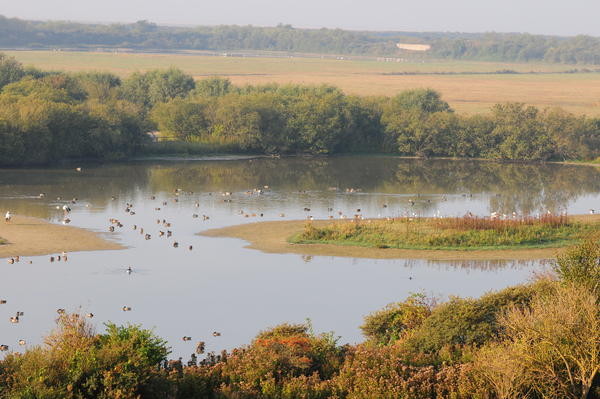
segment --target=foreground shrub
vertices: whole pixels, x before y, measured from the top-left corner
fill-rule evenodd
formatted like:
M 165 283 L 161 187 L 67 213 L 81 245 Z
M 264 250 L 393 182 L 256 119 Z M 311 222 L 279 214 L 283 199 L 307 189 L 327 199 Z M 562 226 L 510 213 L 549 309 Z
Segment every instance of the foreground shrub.
M 420 326 L 426 318 L 430 316 L 433 304 L 433 300 L 429 300 L 422 294 L 412 294 L 405 301 L 387 305 L 384 309 L 371 313 L 365 317 L 365 321 L 361 328 L 368 341 L 380 345 L 386 345 L 392 343 L 404 336 L 407 332 Z
M 135 326 L 118 327 L 108 323 L 106 334 L 97 335 L 83 317 L 77 314 L 60 315 L 57 322 L 58 328 L 46 340 L 45 345 L 29 350 L 22 355 L 10 353 L 2 363 L 0 386 L 4 386 L 3 397 L 12 398 L 131 398 L 142 396 L 146 398 L 161 397 L 160 386 L 157 380 L 158 365 L 165 360 L 169 352 L 164 341 L 154 335 L 151 331 Z
M 597 239 L 590 239 L 580 245 L 571 248 L 564 254 L 559 256 L 554 266 L 554 270 L 558 276 L 562 281 L 587 287 L 600 294 L 600 241 Z
M 523 306 L 528 304 L 538 292 L 544 292 L 552 289 L 553 285 L 550 281 L 542 280 L 535 283 L 506 288 L 501 291 L 487 294 L 478 299 L 466 299 L 455 297 L 435 308 L 432 313 L 407 339 L 404 345 L 416 353 L 439 353 L 444 348 L 468 346 L 479 346 L 489 341 L 497 339 L 503 327 L 499 324 L 498 319 L 503 312 L 514 306 Z M 461 350 L 454 354 L 451 349 L 448 353 L 450 360 L 460 355 Z
M 488 371 L 488 380 L 499 397 L 520 397 L 512 393 L 531 391 L 537 393 L 540 397 L 555 398 L 588 398 L 592 389 L 600 387 L 598 376 L 600 372 L 600 310 L 598 306 L 598 296 L 586 289 L 572 284 L 557 287 L 552 295 L 538 293 L 527 308 L 513 307 L 499 319 L 504 330 L 505 342 L 499 346 L 491 346 L 485 350 L 491 353 L 480 358 L 479 370 Z M 504 366 L 497 367 L 498 355 L 508 361 Z M 490 375 L 489 370 L 494 370 L 495 375 Z

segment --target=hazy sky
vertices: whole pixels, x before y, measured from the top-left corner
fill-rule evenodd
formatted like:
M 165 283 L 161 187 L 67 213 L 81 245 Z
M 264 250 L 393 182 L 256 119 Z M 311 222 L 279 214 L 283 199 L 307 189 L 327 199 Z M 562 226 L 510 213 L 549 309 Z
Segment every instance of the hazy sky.
M 600 0 L 361 0 L 355 1 L 337 0 L 101 0 L 0 0 L 0 15 L 29 19 L 90 21 L 99 22 L 132 22 L 144 19 L 163 24 L 202 25 L 230 24 L 270 26 L 280 23 L 291 24 L 297 27 L 384 30 L 481 32 L 486 31 L 511 32 L 523 32 L 566 35 L 585 34 L 600 36 Z

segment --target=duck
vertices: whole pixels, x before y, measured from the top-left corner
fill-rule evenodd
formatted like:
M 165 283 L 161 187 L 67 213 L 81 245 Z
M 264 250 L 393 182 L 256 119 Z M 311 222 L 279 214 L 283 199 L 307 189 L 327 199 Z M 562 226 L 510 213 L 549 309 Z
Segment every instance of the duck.
M 93 318 L 94 316 L 94 314 L 90 312 L 91 313 L 87 313 L 86 316 L 88 318 Z
M 0 299 L 0 304 L 6 304 L 7 302 L 8 301 L 4 299 Z
M 18 342 L 18 344 L 22 346 L 26 345 L 26 341 L 24 339 L 20 339 Z
M 127 306 L 123 306 L 122 309 L 122 311 L 131 311 L 131 307 Z
M 126 269 L 126 273 L 129 274 L 133 273 L 132 272 L 132 267 L 130 266 Z
M 203 341 L 199 341 L 196 346 L 196 353 L 199 354 L 203 354 L 205 351 L 205 342 Z
M 60 314 L 65 314 L 65 309 L 61 308 L 59 308 L 58 310 L 57 308 L 57 313 Z
M 184 342 L 191 341 L 192 338 L 188 336 L 183 336 L 182 339 Z
M 179 245 L 178 242 L 174 242 L 173 245 L 174 248 L 178 248 Z
M 9 346 L 4 344 L 3 344 L 1 345 L 0 346 L 0 351 L 7 351 L 9 350 Z
M 222 333 L 215 331 L 211 334 L 215 337 L 218 337 L 222 335 L 220 334 Z

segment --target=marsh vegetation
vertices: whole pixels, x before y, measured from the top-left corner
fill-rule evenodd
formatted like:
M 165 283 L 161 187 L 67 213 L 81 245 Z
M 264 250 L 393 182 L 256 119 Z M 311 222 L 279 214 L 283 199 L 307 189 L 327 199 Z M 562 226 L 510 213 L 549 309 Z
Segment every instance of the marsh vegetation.
M 541 248 L 566 246 L 600 233 L 600 224 L 596 222 L 571 222 L 567 216 L 543 215 L 538 217 L 513 217 L 509 218 L 466 216 L 459 218 L 421 218 L 417 217 L 389 218 L 389 220 L 363 220 L 359 218 L 331 223 L 329 226 L 316 227 L 309 221 L 302 232 L 292 237 L 291 242 L 300 244 L 321 243 L 361 246 L 380 248 L 460 250 L 486 250 Z

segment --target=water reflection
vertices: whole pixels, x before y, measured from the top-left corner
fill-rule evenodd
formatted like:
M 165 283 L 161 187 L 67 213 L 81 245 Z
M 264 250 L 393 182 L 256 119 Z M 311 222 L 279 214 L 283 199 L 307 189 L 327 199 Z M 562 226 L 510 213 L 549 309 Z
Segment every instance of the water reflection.
M 335 330 L 347 343 L 361 340 L 358 328 L 364 315 L 419 290 L 437 296 L 459 295 L 476 296 L 490 290 L 525 281 L 534 271 L 544 269 L 544 262 L 490 261 L 435 262 L 420 260 L 376 260 L 266 254 L 245 248 L 241 240 L 202 237 L 195 234 L 204 229 L 257 221 L 306 218 L 306 207 L 316 219 L 340 212 L 352 214 L 358 207 L 366 217 L 391 216 L 409 212 L 424 214 L 460 215 L 469 211 L 483 216 L 493 211 L 527 213 L 566 209 L 571 213 L 586 213 L 589 208 L 597 208 L 600 197 L 600 169 L 581 166 L 504 164 L 484 162 L 406 160 L 390 157 L 334 157 L 181 162 L 161 161 L 100 165 L 84 165 L 81 173 L 72 168 L 0 170 L 0 209 L 60 222 L 63 204 L 70 203 L 72 225 L 98 230 L 129 248 L 125 250 L 69 254 L 69 262 L 49 263 L 47 257 L 32 257 L 33 264 L 3 265 L 3 281 L 13 283 L 0 285 L 0 297 L 9 301 L 0 307 L 0 339 L 14 347 L 19 338 L 35 344 L 51 328 L 57 307 L 94 313 L 98 327 L 105 321 L 143 323 L 171 342 L 176 356 L 186 356 L 193 351 L 193 343 L 180 342 L 183 334 L 207 342 L 207 350 L 230 348 L 249 341 L 259 330 L 284 321 L 299 322 L 310 316 L 318 330 Z M 172 222 L 173 239 L 158 238 L 156 219 Z M 125 227 L 108 234 L 108 218 L 118 217 Z M 10 325 L 7 318 L 19 309 L 25 312 L 22 324 Z M 147 240 L 131 227 L 135 224 L 152 235 L 152 240 Z M 135 215 L 125 214 L 125 202 L 133 202 Z M 223 331 L 223 337 L 211 337 L 211 331 Z M 192 214 L 208 215 L 211 219 L 193 218 Z M 120 311 L 125 305 L 133 307 L 131 312 Z M 172 239 L 180 243 L 179 249 L 172 247 Z M 245 218 L 239 211 L 258 216 Z M 134 268 L 131 274 L 125 273 L 128 266 Z M 251 190 L 263 187 L 263 194 Z

